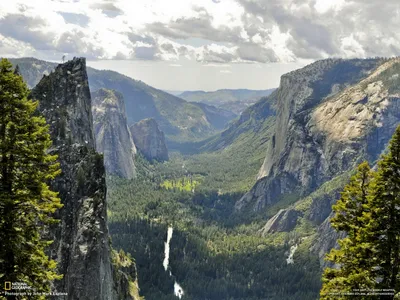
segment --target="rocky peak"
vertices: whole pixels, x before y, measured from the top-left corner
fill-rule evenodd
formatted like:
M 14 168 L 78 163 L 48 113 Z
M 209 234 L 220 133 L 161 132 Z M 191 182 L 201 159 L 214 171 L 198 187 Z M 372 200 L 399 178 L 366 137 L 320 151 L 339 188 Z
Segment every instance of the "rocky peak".
M 116 269 L 111 262 L 111 248 L 108 231 L 107 220 L 106 187 L 103 157 L 95 151 L 92 122 L 91 101 L 86 71 L 85 58 L 74 58 L 73 60 L 58 66 L 53 73 L 44 77 L 32 91 L 31 96 L 40 102 L 39 110 L 45 117 L 50 126 L 50 131 L 54 146 L 49 150 L 58 156 L 62 172 L 51 184 L 52 189 L 58 192 L 64 206 L 58 211 L 56 217 L 60 220 L 49 232 L 53 241 L 49 251 L 50 256 L 58 262 L 58 272 L 63 275 L 63 279 L 55 282 L 53 287 L 59 292 L 69 293 L 63 299 L 134 299 L 125 292 L 129 290 L 129 282 L 125 281 L 123 287 L 119 286 L 122 282 L 114 280 Z
M 54 71 L 49 75 L 45 75 L 40 82 L 32 91 L 32 97 L 40 100 L 40 110 L 50 125 L 50 132 L 53 137 L 53 142 L 54 146 L 59 146 L 66 142 L 86 145 L 91 148 L 95 149 L 95 142 L 93 132 L 93 121 L 91 111 L 91 99 L 86 70 L 86 60 L 83 58 L 74 58 L 74 59 L 56 67 Z
M 353 170 L 361 161 L 366 160 L 373 165 L 386 148 L 387 144 L 400 121 L 400 58 L 390 59 L 336 60 L 327 65 L 323 63 L 324 69 L 323 73 L 300 70 L 283 76 L 280 87 L 276 92 L 276 101 L 277 119 L 273 137 L 269 142 L 266 158 L 260 172 L 260 178 L 252 189 L 235 204 L 238 211 L 246 207 L 255 210 L 261 210 L 290 196 L 294 196 L 297 201 L 293 206 L 298 213 L 289 217 L 292 207 L 283 210 L 270 219 L 261 232 L 265 234 L 276 231 L 284 231 L 291 226 L 297 217 L 318 226 L 317 234 L 310 250 L 319 256 L 322 268 L 328 265 L 323 256 L 333 247 L 337 247 L 337 239 L 343 237 L 343 232 L 338 233 L 331 226 L 332 206 L 340 196 L 342 190 Z M 305 67 L 309 70 L 320 64 Z
M 130 127 L 130 129 L 134 142 L 138 149 L 146 158 L 150 160 L 154 160 L 163 161 L 168 160 L 168 151 L 165 142 L 164 133 L 160 130 L 158 125 L 156 121 L 152 118 L 148 118 L 140 121 Z
M 132 139 L 130 131 L 128 127 L 124 101 L 122 94 L 114 90 L 100 89 L 92 94 L 93 98 L 93 103 L 92 110 L 94 122 L 94 130 L 96 138 L 96 150 L 104 155 L 105 166 L 107 173 L 130 179 L 134 177 L 135 173 L 134 157 L 136 153 L 136 148 Z

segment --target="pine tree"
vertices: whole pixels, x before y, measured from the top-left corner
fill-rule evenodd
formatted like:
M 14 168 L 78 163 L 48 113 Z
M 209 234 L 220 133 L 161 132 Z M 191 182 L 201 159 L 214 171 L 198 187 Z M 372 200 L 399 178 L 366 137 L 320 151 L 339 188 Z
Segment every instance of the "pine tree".
M 341 298 L 329 295 L 335 290 L 342 292 L 351 292 L 358 289 L 394 290 L 394 294 L 399 296 L 400 290 L 400 125 L 396 130 L 389 144 L 388 153 L 382 156 L 378 164 L 377 172 L 371 172 L 365 162 L 360 166 L 357 174 L 346 187 L 341 198 L 333 208 L 337 215 L 331 220 L 333 228 L 347 233 L 347 237 L 339 241 L 340 249 L 333 249 L 327 257 L 327 259 L 339 265 L 338 269 L 326 268 L 323 278 L 324 283 L 321 292 L 321 299 L 347 299 L 345 295 Z M 382 295 L 380 299 L 394 299 L 392 295 Z M 359 299 L 370 299 L 369 296 L 363 296 Z
M 378 169 L 375 177 L 372 183 L 373 192 L 369 202 L 370 211 L 366 216 L 369 220 L 368 224 L 365 229 L 365 233 L 374 248 L 375 253 L 375 265 L 373 269 L 374 276 L 377 282 L 376 288 L 381 289 L 395 289 L 396 293 L 400 293 L 400 125 L 396 130 L 389 145 L 389 152 L 383 156 L 378 164 Z
M 60 173 L 59 165 L 56 161 L 57 157 L 47 153 L 51 143 L 47 125 L 44 118 L 37 115 L 36 110 L 39 103 L 27 99 L 29 91 L 21 76 L 17 72 L 13 72 L 11 63 L 3 58 L 0 62 L 0 242 L 0 284 L 6 281 L 27 283 L 38 291 L 49 291 L 49 282 L 62 277 L 54 272 L 56 263 L 45 254 L 45 249 L 51 242 L 41 237 L 48 225 L 56 222 L 52 215 L 56 210 L 62 206 L 57 194 L 49 189 L 47 183 Z
M 365 289 L 372 288 L 374 284 L 370 273 L 373 254 L 370 246 L 366 241 L 361 229 L 365 227 L 367 222 L 364 214 L 368 209 L 367 205 L 369 197 L 371 177 L 372 173 L 367 162 L 363 162 L 359 166 L 356 174 L 350 179 L 350 183 L 346 186 L 341 194 L 341 197 L 333 207 L 335 215 L 331 220 L 332 227 L 339 231 L 346 232 L 346 237 L 338 241 L 339 245 L 339 249 L 332 249 L 326 259 L 337 264 L 339 268 L 326 268 L 323 275 L 323 286 L 321 292 L 321 299 L 348 299 L 348 295 L 342 293 L 351 293 L 358 289 Z
M 17 75 L 21 75 L 19 65 L 16 65 L 16 66 L 14 70 L 14 74 Z

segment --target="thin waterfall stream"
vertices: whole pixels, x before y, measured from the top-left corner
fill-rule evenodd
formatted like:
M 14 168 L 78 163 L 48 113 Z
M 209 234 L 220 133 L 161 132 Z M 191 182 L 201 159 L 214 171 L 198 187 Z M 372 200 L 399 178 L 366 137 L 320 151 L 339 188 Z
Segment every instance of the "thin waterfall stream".
M 170 242 L 172 238 L 173 234 L 173 229 L 172 227 L 168 227 L 167 234 L 167 241 L 165 242 L 165 246 L 164 255 L 165 253 L 163 264 L 165 271 L 167 271 L 169 266 L 170 248 Z M 174 286 L 174 293 L 180 300 L 184 294 L 183 288 L 175 281 Z M 169 271 L 169 275 L 172 277 L 173 275 L 171 271 Z

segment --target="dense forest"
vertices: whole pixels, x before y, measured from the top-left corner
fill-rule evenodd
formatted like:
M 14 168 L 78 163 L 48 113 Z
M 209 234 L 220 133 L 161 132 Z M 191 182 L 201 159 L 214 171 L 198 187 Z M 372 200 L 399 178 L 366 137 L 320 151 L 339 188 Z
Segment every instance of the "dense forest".
M 177 280 L 185 292 L 183 299 L 316 299 L 321 285 L 318 257 L 311 255 L 308 251 L 312 230 L 303 226 L 298 231 L 290 233 L 276 233 L 264 237 L 258 232 L 269 216 L 235 213 L 234 204 L 244 194 L 239 192 L 223 193 L 206 183 L 213 181 L 212 174 L 219 177 L 219 172 L 213 173 L 210 165 L 203 164 L 206 170 L 197 170 L 192 174 L 189 166 L 202 157 L 187 157 L 177 156 L 171 162 L 150 164 L 139 153 L 137 157 L 138 177 L 130 180 L 113 177 L 108 177 L 109 225 L 114 246 L 132 254 L 135 259 L 138 270 L 141 293 L 147 299 L 177 299 L 173 294 L 174 281 Z M 164 249 L 168 226 L 173 226 L 174 232 L 171 242 L 170 268 L 173 278 L 163 269 Z M 291 246 L 301 240 L 303 241 L 294 253 L 294 265 L 287 262 Z M 206 172 L 211 177 L 204 181 Z M 271 211 L 277 210 L 271 207 Z
M 369 169 L 368 164 L 363 162 L 357 170 L 345 172 L 322 185 L 318 190 L 303 198 L 293 195 L 282 198 L 278 204 L 269 206 L 259 214 L 249 211 L 236 212 L 234 205 L 244 193 L 234 189 L 224 193 L 214 184 L 219 175 L 219 165 L 201 164 L 196 163 L 208 156 L 204 154 L 187 156 L 175 155 L 171 161 L 166 163 L 149 163 L 139 155 L 137 161 L 139 176 L 132 180 L 108 177 L 110 230 L 114 244 L 135 256 L 138 269 L 141 292 L 147 299 L 174 299 L 173 291 L 175 282 L 179 282 L 185 292 L 183 299 L 317 299 L 321 286 L 322 272 L 318 258 L 309 251 L 316 233 L 315 224 L 310 221 L 310 204 L 317 201 L 339 201 L 333 207 L 336 215 L 331 222 L 336 230 L 345 234 L 345 238 L 339 241 L 339 249 L 331 251 L 327 259 L 341 268 L 327 268 L 322 277 L 324 283 L 320 299 L 345 299 L 349 296 L 355 296 L 354 290 L 388 289 L 392 299 L 399 281 L 399 241 L 398 218 L 399 196 L 398 186 L 400 127 L 394 136 L 389 148 L 389 153 L 382 156 L 376 172 Z M 298 220 L 293 231 L 262 234 L 260 230 L 268 219 L 281 208 L 290 205 L 305 215 Z M 163 269 L 164 249 L 168 227 L 175 229 L 171 241 L 170 263 L 167 271 Z M 364 297 L 359 299 L 372 299 L 377 295 Z

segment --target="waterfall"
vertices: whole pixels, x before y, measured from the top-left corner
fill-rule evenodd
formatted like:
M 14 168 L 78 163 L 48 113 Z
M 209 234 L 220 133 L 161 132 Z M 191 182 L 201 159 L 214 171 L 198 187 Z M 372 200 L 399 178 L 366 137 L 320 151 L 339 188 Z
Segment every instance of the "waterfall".
M 175 296 L 177 296 L 180 300 L 184 294 L 184 292 L 181 286 L 175 281 L 174 286 L 174 292 Z
M 297 249 L 298 245 L 297 244 L 292 246 L 291 246 L 289 255 L 287 259 L 286 258 L 287 264 L 294 264 L 294 261 L 293 256 L 295 252 Z
M 164 253 L 165 254 L 163 264 L 165 271 L 167 271 L 169 266 L 170 247 L 170 243 L 173 233 L 173 229 L 172 227 L 168 227 L 167 234 L 167 241 L 163 244 L 165 244 L 165 248 Z M 174 295 L 181 299 L 184 294 L 183 288 L 175 281 L 174 286 Z M 170 277 L 174 276 L 173 275 L 171 271 L 169 271 L 169 272 Z
M 167 271 L 169 263 L 170 247 L 170 241 L 172 237 L 173 232 L 173 228 L 172 227 L 168 227 L 167 234 L 167 240 L 165 243 L 165 249 L 164 253 L 165 253 L 163 264 L 165 271 Z

